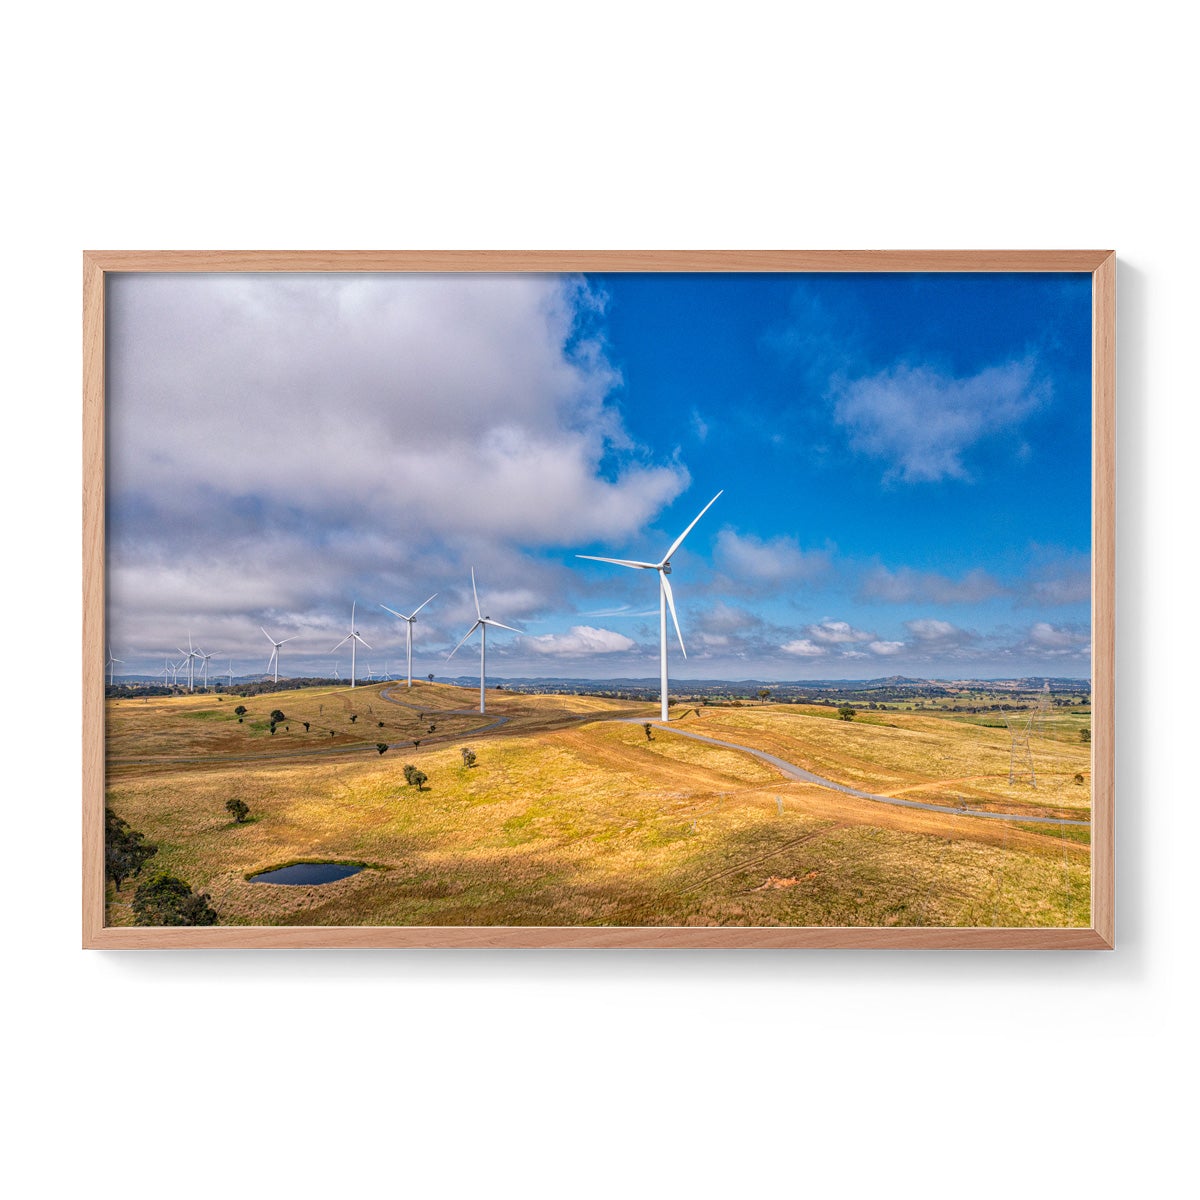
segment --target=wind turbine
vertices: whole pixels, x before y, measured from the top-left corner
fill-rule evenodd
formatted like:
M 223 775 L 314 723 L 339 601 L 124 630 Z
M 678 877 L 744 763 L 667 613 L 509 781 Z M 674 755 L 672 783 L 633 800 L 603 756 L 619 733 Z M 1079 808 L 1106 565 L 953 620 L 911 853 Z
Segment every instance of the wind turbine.
M 194 681 L 194 661 L 198 656 L 196 649 L 192 645 L 190 633 L 189 631 L 189 647 L 186 651 L 181 647 L 176 648 L 185 656 L 180 665 L 180 669 L 186 665 L 188 672 L 188 689 L 190 693 L 193 689 Z
M 209 660 L 213 658 L 214 654 L 204 654 L 201 649 L 197 646 L 197 658 L 201 661 L 202 665 L 203 677 L 202 686 L 207 690 L 207 669 Z
M 356 687 L 355 664 L 355 653 L 357 644 L 362 644 L 366 648 L 372 648 L 360 636 L 354 627 L 356 606 L 356 602 L 352 602 L 352 614 L 349 633 L 330 652 L 334 652 L 347 642 L 350 643 L 352 656 L 350 685 L 352 689 Z
M 114 666 L 119 663 L 123 664 L 124 660 L 115 659 L 111 653 L 111 646 L 108 649 L 108 660 L 106 664 L 109 671 L 109 687 L 113 686 L 114 682 Z
M 670 547 L 661 561 L 655 563 L 582 555 L 576 557 L 639 569 L 657 570 L 660 582 L 660 666 L 661 688 L 661 719 L 665 722 L 669 720 L 668 707 L 667 626 L 666 615 L 669 606 L 681 649 L 686 660 L 686 651 L 679 626 L 671 587 L 668 578 L 671 572 L 671 557 L 679 548 L 688 534 L 723 492 L 723 488 L 709 502 Z
M 410 615 L 405 615 L 389 608 L 388 606 L 381 604 L 380 606 L 393 615 L 406 622 L 406 639 L 408 687 L 412 688 L 412 642 L 413 626 L 417 613 L 438 595 L 435 593 L 424 602 Z
M 233 684 L 233 673 L 232 660 L 230 657 L 228 667 L 228 671 L 229 687 L 232 688 Z
M 165 688 L 167 685 L 167 677 L 172 671 L 172 665 L 168 659 L 164 659 L 164 668 L 162 674 Z
M 268 672 L 274 671 L 273 681 L 278 683 L 278 674 L 279 652 L 281 646 L 290 640 L 294 640 L 300 635 L 294 635 L 281 641 L 277 641 L 260 625 L 260 629 L 271 643 L 273 648 L 266 670 Z
M 335 659 L 334 664 L 334 679 L 340 682 L 340 677 L 339 664 Z
M 489 625 L 518 633 L 525 632 L 493 620 L 488 616 L 482 615 L 479 604 L 475 581 L 473 566 L 471 572 L 473 596 L 477 614 L 477 620 L 447 657 L 447 662 L 471 636 L 478 627 L 481 632 L 480 672 L 480 714 L 485 713 L 486 640 L 486 630 Z

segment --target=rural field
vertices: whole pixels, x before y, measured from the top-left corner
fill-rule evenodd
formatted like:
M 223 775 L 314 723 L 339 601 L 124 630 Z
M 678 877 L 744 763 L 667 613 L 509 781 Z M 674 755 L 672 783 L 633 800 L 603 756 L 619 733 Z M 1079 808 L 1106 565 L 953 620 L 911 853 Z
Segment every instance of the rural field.
M 657 724 L 657 706 L 588 696 L 541 696 L 489 691 L 487 715 L 478 714 L 478 691 L 425 682 L 280 691 L 248 697 L 214 694 L 108 700 L 106 804 L 159 849 L 146 871 L 168 871 L 209 895 L 223 925 L 720 925 L 1085 927 L 1090 924 L 1090 852 L 1087 826 L 1039 823 L 1036 818 L 1087 821 L 1090 814 L 1089 747 L 1079 738 L 1088 716 L 1057 710 L 1030 741 L 1038 784 L 1009 783 L 1010 738 L 1005 728 L 949 710 L 864 712 L 845 722 L 830 708 L 803 705 L 677 706 L 669 729 Z M 948 813 L 885 804 L 794 779 L 748 752 L 693 740 L 688 732 L 768 753 L 839 784 L 885 796 L 968 811 Z M 363 864 L 359 873 L 318 887 L 249 882 L 253 874 L 304 861 Z M 108 923 L 130 924 L 135 879 L 108 885 Z M 231 798 L 245 802 L 250 816 L 237 824 L 224 807 Z M 427 776 L 420 788 L 405 782 L 406 763 Z M 1021 822 L 969 815 L 973 811 L 1035 818 Z

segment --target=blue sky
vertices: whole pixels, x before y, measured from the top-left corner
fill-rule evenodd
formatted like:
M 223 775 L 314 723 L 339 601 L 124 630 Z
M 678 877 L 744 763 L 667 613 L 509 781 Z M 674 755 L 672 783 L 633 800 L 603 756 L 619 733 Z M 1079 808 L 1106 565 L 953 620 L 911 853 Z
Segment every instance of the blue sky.
M 897 674 L 945 678 L 1089 674 L 1090 280 L 1086 275 L 922 275 L 262 276 L 126 276 L 110 283 L 109 641 L 128 672 L 152 669 L 189 636 L 241 674 L 264 666 L 271 648 L 257 627 L 297 639 L 283 650 L 287 673 L 329 672 L 354 599 L 376 671 L 399 662 L 403 628 L 377 605 L 408 611 L 437 590 L 417 627 L 415 659 L 419 673 L 470 674 L 478 660 L 464 648 L 448 665 L 444 657 L 473 618 L 468 569 L 475 566 L 486 611 L 528 632 L 489 641 L 489 675 L 653 676 L 657 662 L 657 589 L 653 576 L 575 559 L 576 552 L 656 560 L 717 490 L 724 492 L 673 560 L 673 582 L 689 658 L 672 653 L 672 678 L 858 678 Z

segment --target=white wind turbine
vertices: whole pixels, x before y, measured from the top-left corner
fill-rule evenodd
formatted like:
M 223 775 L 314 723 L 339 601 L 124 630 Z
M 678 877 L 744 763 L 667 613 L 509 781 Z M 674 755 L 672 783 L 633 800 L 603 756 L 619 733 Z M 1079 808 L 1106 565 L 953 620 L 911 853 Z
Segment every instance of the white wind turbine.
M 481 632 L 480 673 L 480 714 L 485 713 L 486 642 L 486 630 L 489 625 L 517 633 L 524 633 L 522 631 L 493 620 L 488 616 L 482 615 L 479 604 L 474 575 L 472 566 L 471 573 L 473 595 L 477 614 L 477 620 L 447 657 L 447 662 L 471 636 L 477 627 Z
M 229 687 L 232 688 L 233 684 L 233 671 L 232 660 L 230 657 L 228 665 L 228 673 Z
M 295 640 L 300 635 L 294 635 L 277 642 L 261 625 L 260 629 L 271 643 L 273 649 L 265 672 L 274 672 L 273 682 L 278 682 L 279 651 L 282 645 L 291 640 Z
M 629 568 L 654 570 L 658 572 L 660 583 L 660 671 L 661 693 L 661 718 L 664 722 L 669 720 L 668 707 L 667 627 L 666 614 L 669 606 L 682 653 L 687 657 L 679 625 L 672 592 L 668 577 L 671 572 L 671 557 L 679 548 L 688 534 L 723 492 L 723 488 L 709 502 L 670 547 L 661 561 L 654 563 L 584 555 L 576 555 L 581 558 L 624 566 Z
M 124 660 L 120 660 L 113 657 L 111 653 L 111 647 L 108 647 L 107 660 L 106 666 L 109 672 L 109 687 L 113 686 L 114 682 L 114 666 L 119 663 L 123 664 Z
M 340 677 L 339 664 L 335 659 L 333 666 L 334 666 L 334 679 L 340 682 Z
M 372 648 L 360 636 L 354 627 L 356 606 L 356 602 L 352 602 L 352 614 L 349 633 L 332 649 L 331 654 L 347 642 L 351 645 L 352 660 L 351 665 L 351 679 L 350 684 L 351 688 L 356 687 L 355 665 L 356 661 L 355 657 L 356 645 L 361 643 L 366 648 Z
M 169 660 L 165 658 L 164 661 L 164 668 L 162 674 L 164 685 L 166 688 L 168 677 L 172 671 L 172 665 Z
M 409 615 L 405 615 L 382 604 L 380 606 L 393 615 L 406 622 L 406 642 L 408 687 L 412 688 L 412 644 L 413 626 L 417 613 L 438 595 L 435 593 Z
M 180 665 L 180 670 L 186 665 L 188 674 L 188 688 L 189 692 L 193 690 L 194 682 L 194 660 L 199 656 L 195 648 L 192 647 L 191 637 L 189 631 L 189 647 L 186 651 L 181 647 L 176 648 L 185 656 Z
M 207 690 L 207 670 L 209 661 L 215 656 L 211 653 L 207 654 L 203 653 L 201 649 L 197 646 L 197 657 L 200 661 L 202 665 L 202 686 Z

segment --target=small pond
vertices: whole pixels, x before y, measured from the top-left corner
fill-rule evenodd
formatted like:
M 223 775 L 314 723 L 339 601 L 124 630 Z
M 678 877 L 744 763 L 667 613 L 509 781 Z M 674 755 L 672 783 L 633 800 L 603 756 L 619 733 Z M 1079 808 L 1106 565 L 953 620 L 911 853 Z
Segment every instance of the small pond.
M 290 885 L 316 885 L 330 883 L 350 876 L 362 870 L 360 865 L 329 862 L 296 864 L 252 876 L 249 882 Z

